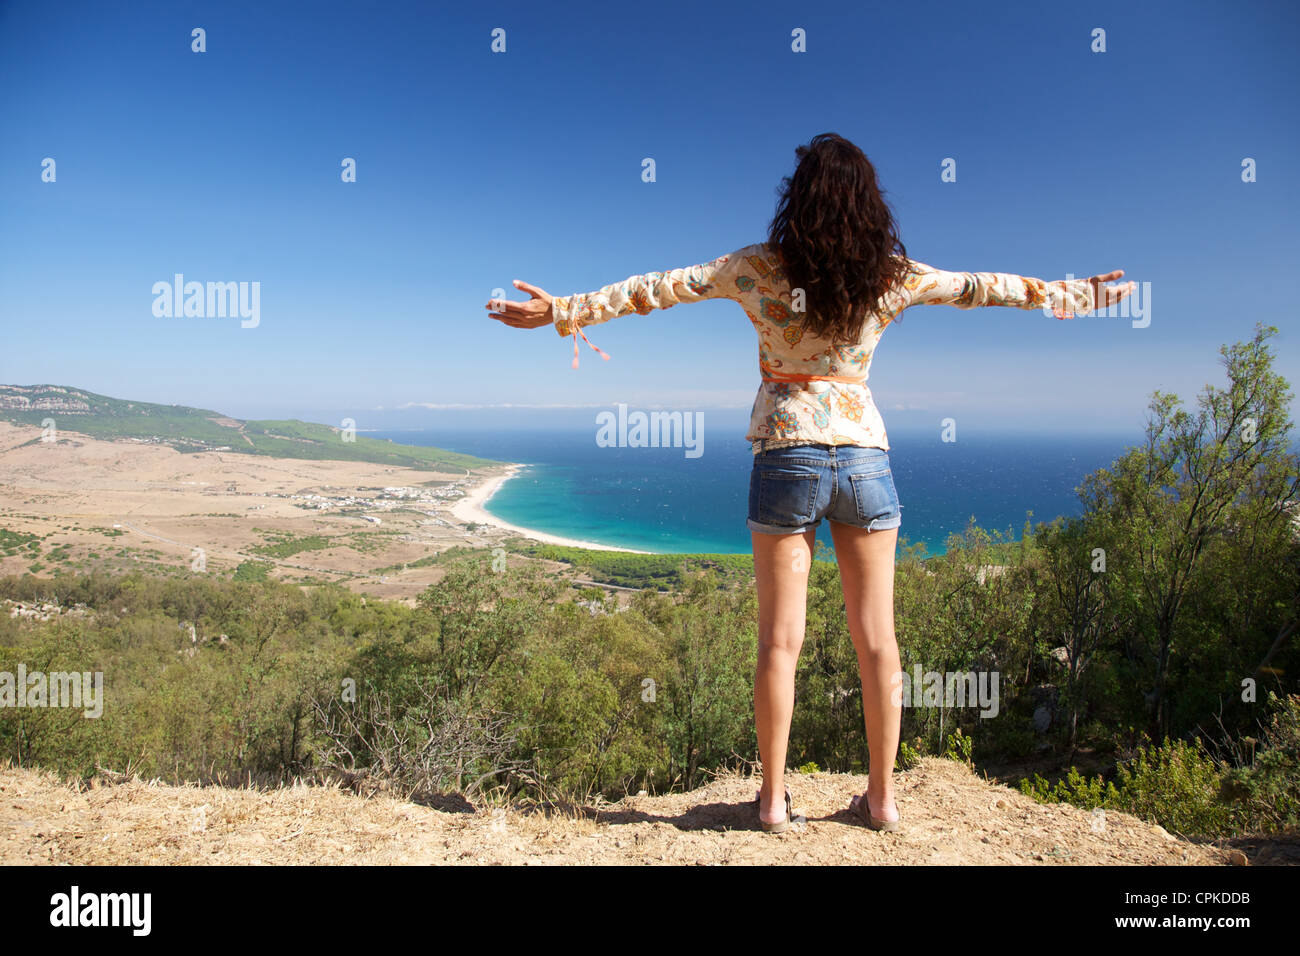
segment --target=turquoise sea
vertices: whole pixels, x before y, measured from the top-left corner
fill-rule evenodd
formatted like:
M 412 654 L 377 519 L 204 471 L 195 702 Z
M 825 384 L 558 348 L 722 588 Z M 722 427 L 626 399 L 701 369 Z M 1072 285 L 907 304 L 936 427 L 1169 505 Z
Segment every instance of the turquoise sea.
M 528 466 L 490 499 L 486 510 L 510 523 L 557 535 L 642 551 L 750 553 L 750 533 L 745 524 L 751 452 L 740 436 L 711 437 L 700 457 L 688 458 L 682 448 L 599 447 L 593 427 L 469 430 L 453 428 L 371 432 L 372 436 L 410 444 L 438 446 L 483 457 L 523 463 Z M 891 432 L 891 464 L 902 507 L 901 536 L 910 543 L 925 542 L 929 553 L 942 553 L 947 535 L 961 531 L 972 517 L 983 527 L 1019 537 L 1030 511 L 1035 522 L 1081 512 L 1074 490 L 1090 471 L 1107 466 L 1135 439 L 1131 436 L 1068 436 L 964 432 L 959 441 L 944 443 L 936 432 Z M 824 521 L 818 537 L 830 545 L 829 528 Z

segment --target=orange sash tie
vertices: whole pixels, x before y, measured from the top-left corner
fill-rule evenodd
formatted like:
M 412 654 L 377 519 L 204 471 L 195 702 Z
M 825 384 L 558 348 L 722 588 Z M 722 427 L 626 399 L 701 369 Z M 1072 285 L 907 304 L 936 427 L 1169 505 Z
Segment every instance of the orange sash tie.
M 762 375 L 763 382 L 796 383 L 816 381 L 829 381 L 850 384 L 865 385 L 868 377 L 864 376 L 853 377 L 849 376 L 828 376 L 774 373 L 770 375 Z
M 580 334 L 582 339 L 594 350 L 601 355 L 604 360 L 608 361 L 610 356 L 590 342 L 575 320 L 573 324 L 573 333 L 574 355 L 572 363 L 572 369 L 579 369 L 579 349 L 578 338 Z

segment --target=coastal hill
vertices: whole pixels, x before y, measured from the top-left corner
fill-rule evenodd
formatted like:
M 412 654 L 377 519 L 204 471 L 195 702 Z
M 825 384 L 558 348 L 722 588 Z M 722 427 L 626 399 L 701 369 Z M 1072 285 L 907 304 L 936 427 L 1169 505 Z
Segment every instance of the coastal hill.
M 105 773 L 85 787 L 63 783 L 51 772 L 12 768 L 0 770 L 0 865 L 31 864 L 593 864 L 814 864 L 1213 865 L 1280 862 L 1278 846 L 1195 844 L 1125 813 L 1094 814 L 1067 804 L 1041 804 L 1009 788 L 988 783 L 956 761 L 928 757 L 898 776 L 898 799 L 907 829 L 896 835 L 866 830 L 846 809 L 852 795 L 865 789 L 867 777 L 816 772 L 788 777 L 796 812 L 795 826 L 783 835 L 763 834 L 755 824 L 754 779 L 730 772 L 691 792 L 555 808 L 471 806 L 458 796 L 419 805 L 382 794 L 362 796 L 335 788 L 303 785 L 269 790 L 165 785 Z
M 436 448 L 403 445 L 345 432 L 344 428 L 292 420 L 240 420 L 209 410 L 177 405 L 163 405 L 112 398 L 73 387 L 50 385 L 0 385 L 0 421 L 46 428 L 52 420 L 54 432 L 70 431 L 96 438 L 166 445 L 182 452 L 221 451 L 295 459 L 357 461 L 428 470 L 456 469 L 473 470 L 501 463 Z
M 509 534 L 474 520 L 474 503 L 509 465 L 485 462 L 472 470 L 464 465 L 479 459 L 359 438 L 355 444 L 321 438 L 289 443 L 264 424 L 254 439 L 252 423 L 225 426 L 194 417 L 187 408 L 170 415 L 143 414 L 144 423 L 128 416 L 47 407 L 0 414 L 38 420 L 31 423 L 0 421 L 0 576 L 70 573 L 189 575 L 196 573 L 303 584 L 338 583 L 360 593 L 412 602 L 443 575 L 442 556 L 459 548 L 491 548 L 503 545 Z M 196 447 L 192 441 L 204 427 L 275 445 L 275 452 Z M 166 428 L 150 429 L 168 418 L 186 430 L 153 439 Z M 279 446 L 292 444 L 297 455 L 281 454 Z M 83 394 L 68 397 L 70 404 L 88 401 Z M 52 417 L 54 429 L 40 422 Z

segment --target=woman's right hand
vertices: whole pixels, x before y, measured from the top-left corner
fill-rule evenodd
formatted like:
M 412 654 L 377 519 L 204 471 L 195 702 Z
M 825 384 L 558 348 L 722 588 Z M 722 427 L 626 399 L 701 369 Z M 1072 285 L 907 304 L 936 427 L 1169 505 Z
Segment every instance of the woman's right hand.
M 519 280 L 514 280 L 512 284 L 518 289 L 531 295 L 529 300 L 520 302 L 498 299 L 491 300 L 486 304 L 490 317 L 516 328 L 529 329 L 538 328 L 553 323 L 554 318 L 551 305 L 552 297 L 541 288 Z
M 1104 309 L 1124 299 L 1136 289 L 1136 281 L 1131 281 L 1121 286 L 1109 286 L 1104 284 L 1119 279 L 1124 275 L 1124 270 L 1116 270 L 1109 273 L 1092 276 L 1088 280 L 1092 287 L 1095 309 Z

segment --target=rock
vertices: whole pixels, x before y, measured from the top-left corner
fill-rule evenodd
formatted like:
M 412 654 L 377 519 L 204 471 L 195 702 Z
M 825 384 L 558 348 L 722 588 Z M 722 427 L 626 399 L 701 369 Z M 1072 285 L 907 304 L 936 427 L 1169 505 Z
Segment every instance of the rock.
M 1151 833 L 1156 836 L 1168 841 L 1173 841 L 1177 839 L 1162 827 L 1158 825 L 1152 825 L 1151 829 Z
M 1050 707 L 1045 704 L 1043 704 L 1036 708 L 1033 714 L 1032 720 L 1035 730 L 1039 733 L 1044 733 L 1051 727 L 1052 713 Z
M 1238 849 L 1233 849 L 1228 855 L 1228 861 L 1229 865 L 1238 866 L 1245 866 L 1249 865 L 1249 861 L 1245 853 Z

